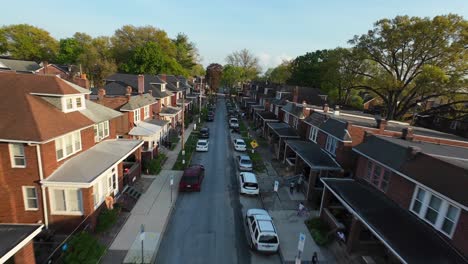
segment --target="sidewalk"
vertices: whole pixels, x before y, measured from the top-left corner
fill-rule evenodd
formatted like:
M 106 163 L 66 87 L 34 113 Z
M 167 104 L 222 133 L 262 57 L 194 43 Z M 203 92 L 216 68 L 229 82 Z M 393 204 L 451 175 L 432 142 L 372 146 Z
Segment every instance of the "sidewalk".
M 166 149 L 161 152 L 166 155 L 167 159 L 159 175 L 143 175 L 144 178 L 154 178 L 154 179 L 147 191 L 143 193 L 132 210 L 126 222 L 112 243 L 101 262 L 102 263 L 142 263 L 141 238 L 143 238 L 144 246 L 144 263 L 151 263 L 155 258 L 167 224 L 177 199 L 178 193 L 178 183 L 182 175 L 182 171 L 173 171 L 171 170 L 181 149 L 180 141 L 173 151 Z M 193 124 L 185 132 L 184 143 L 193 129 Z M 171 191 L 170 180 L 173 176 L 174 182 L 172 189 L 172 204 L 171 201 Z M 144 233 L 143 237 L 140 236 L 142 224 L 144 227 Z

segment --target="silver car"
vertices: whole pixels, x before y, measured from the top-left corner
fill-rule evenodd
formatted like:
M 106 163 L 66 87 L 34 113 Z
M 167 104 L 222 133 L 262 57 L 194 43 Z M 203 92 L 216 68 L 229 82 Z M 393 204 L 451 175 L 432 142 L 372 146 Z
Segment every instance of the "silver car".
M 241 171 L 252 171 L 253 169 L 253 164 L 249 156 L 245 155 L 241 155 L 237 157 L 237 160 L 240 172 Z

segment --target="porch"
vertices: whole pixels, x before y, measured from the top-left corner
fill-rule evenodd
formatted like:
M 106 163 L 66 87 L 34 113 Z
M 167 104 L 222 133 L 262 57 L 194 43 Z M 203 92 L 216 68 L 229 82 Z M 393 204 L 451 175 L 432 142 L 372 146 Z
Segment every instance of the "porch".
M 276 159 L 280 160 L 284 160 L 284 155 L 285 141 L 292 139 L 298 139 L 301 137 L 297 134 L 296 130 L 291 127 L 285 123 L 275 123 L 271 122 L 266 124 L 268 128 L 265 132 L 264 136 L 267 140 L 269 144 L 273 146 Z
M 256 128 L 261 129 L 262 132 L 265 131 L 267 123 L 270 122 L 279 122 L 279 121 L 274 114 L 274 113 L 267 111 L 259 111 L 261 112 L 256 112 L 256 114 L 254 118 L 254 123 Z

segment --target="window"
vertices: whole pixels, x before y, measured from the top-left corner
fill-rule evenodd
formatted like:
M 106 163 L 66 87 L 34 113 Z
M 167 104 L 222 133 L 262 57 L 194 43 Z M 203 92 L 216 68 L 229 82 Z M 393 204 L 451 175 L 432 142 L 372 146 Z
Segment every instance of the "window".
M 82 106 L 82 101 L 81 97 L 77 97 L 75 101 L 76 101 L 76 106 L 77 108 L 81 108 Z
M 134 122 L 136 123 L 140 121 L 141 120 L 140 117 L 140 109 L 135 110 L 133 111 L 134 115 Z
M 294 117 L 293 120 L 293 126 L 296 130 L 298 126 L 298 119 Z
M 22 144 L 9 144 L 10 158 L 12 167 L 15 168 L 25 168 L 26 166 L 26 162 L 24 150 L 24 145 Z
M 274 106 L 273 104 L 270 104 L 270 112 L 273 112 Z
M 117 180 L 116 167 L 114 167 L 109 171 L 108 171 L 98 180 L 96 182 L 93 187 L 93 192 L 94 204 L 95 208 L 96 208 L 101 205 L 104 200 L 105 200 L 105 197 L 111 194 L 115 193 L 118 187 Z
M 366 180 L 367 180 L 373 185 L 379 189 L 385 192 L 386 192 L 389 184 L 390 178 L 390 171 L 389 171 L 385 169 L 381 166 L 369 160 L 367 162 L 367 170 L 365 175 L 364 175 Z
M 144 109 L 144 119 L 146 119 L 150 117 L 150 113 L 149 109 L 150 111 L 150 106 L 145 106 Z
M 73 108 L 73 98 L 66 98 L 66 109 L 69 110 Z
M 460 209 L 447 201 L 426 190 L 425 190 L 420 187 L 416 187 L 411 206 L 410 207 L 412 212 L 432 226 L 446 235 L 450 237 L 452 236 L 456 226 L 456 224 L 460 214 Z
M 278 116 L 279 108 L 280 107 L 275 107 L 275 112 L 274 112 L 276 116 Z
M 457 129 L 459 125 L 459 121 L 452 121 L 450 125 L 450 129 L 455 130 Z
M 285 123 L 289 123 L 289 113 L 285 112 L 284 117 L 284 121 Z
M 69 156 L 81 150 L 81 136 L 80 131 L 76 131 L 56 139 L 55 144 L 57 160 L 60 160 Z
M 109 136 L 109 121 L 105 121 L 98 124 L 94 125 L 94 128 L 95 142 L 98 142 L 105 138 Z
M 316 143 L 317 141 L 318 132 L 318 128 L 314 126 L 311 126 L 310 130 L 309 139 L 314 142 Z
M 23 196 L 25 208 L 25 210 L 38 210 L 38 198 L 36 188 L 34 187 L 23 186 Z
M 81 195 L 81 191 L 78 189 L 51 189 L 50 191 L 52 198 L 52 212 L 56 214 L 82 214 Z
M 337 143 L 337 139 L 329 135 L 328 136 L 326 142 L 326 147 L 325 145 L 326 150 L 334 156 L 336 155 Z

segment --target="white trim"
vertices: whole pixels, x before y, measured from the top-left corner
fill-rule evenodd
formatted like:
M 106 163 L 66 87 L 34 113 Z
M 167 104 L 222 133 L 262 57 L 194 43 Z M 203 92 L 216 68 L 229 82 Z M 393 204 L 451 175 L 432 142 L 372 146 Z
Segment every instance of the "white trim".
M 364 157 L 373 161 L 388 169 L 402 177 L 411 182 L 417 185 L 421 186 L 425 189 L 429 190 L 433 193 L 452 203 L 458 207 L 462 208 L 463 210 L 468 211 L 468 207 L 463 205 L 440 193 L 408 176 L 384 164 L 374 159 L 354 148 L 353 149 L 353 150 Z
M 64 97 L 75 96 L 87 94 L 91 94 L 91 92 L 87 93 L 83 93 L 69 94 L 56 94 L 40 93 L 35 93 L 33 92 L 29 94 L 34 95 L 44 96 L 57 97 Z M 83 89 L 85 89 L 84 87 Z
M 51 215 L 84 215 L 83 196 L 82 192 L 82 188 L 59 187 L 58 187 L 54 187 L 48 189 L 51 202 Z M 68 203 L 66 202 L 68 201 L 67 196 L 67 191 L 75 191 L 77 192 L 79 197 L 78 199 L 78 203 L 79 211 L 72 211 L 68 209 L 67 208 Z M 57 191 L 55 190 L 64 191 L 65 207 L 65 211 L 60 211 L 55 208 L 55 204 L 56 200 L 54 191 Z
M 11 167 L 14 168 L 26 168 L 26 156 L 24 144 L 21 144 L 9 143 L 9 151 Z M 22 156 L 24 160 L 24 165 L 17 165 L 15 161 L 15 156 L 13 152 L 14 152 L 13 146 L 16 146 L 14 145 L 19 146 L 22 148 L 23 155 Z
M 317 127 L 320 131 L 328 135 L 329 136 L 336 138 L 339 141 L 345 143 L 352 143 L 352 139 L 351 141 L 349 140 L 344 140 L 340 139 L 337 137 L 333 135 L 326 131 L 325 131 L 319 127 L 307 122 L 303 122 L 305 123 L 309 125 L 309 126 L 313 126 Z
M 409 263 L 402 258 L 390 245 L 382 238 L 378 232 L 374 231 L 372 227 L 364 221 L 364 219 L 355 211 L 336 193 L 334 191 L 331 187 L 327 185 L 325 181 L 321 178 L 320 179 L 324 185 L 329 191 L 333 193 L 333 194 L 348 210 L 349 211 L 356 217 L 383 243 L 400 261 L 406 264 L 407 263 Z M 343 179 L 341 180 L 353 181 L 355 180 L 347 179 Z M 322 195 L 323 196 L 325 192 L 325 190 Z
M 56 156 L 57 161 L 60 161 L 65 159 L 81 151 L 82 149 L 81 131 L 75 131 L 65 134 L 60 137 L 55 139 L 54 145 Z M 68 154 L 65 153 L 66 147 L 65 137 L 71 136 L 71 140 L 72 152 Z M 60 138 L 62 145 L 62 154 L 63 156 L 59 158 L 57 155 L 57 147 L 56 147 L 58 138 L 59 140 Z M 80 145 L 77 149 L 75 145 L 76 141 L 76 136 L 79 135 L 79 141 Z
M 338 139 L 337 141 L 336 137 L 330 136 L 328 134 L 325 144 L 325 150 L 335 157 L 336 157 L 336 152 L 338 148 Z M 333 149 L 333 153 L 332 151 Z
M 45 187 L 41 182 L 41 193 L 42 197 L 41 198 L 43 203 L 43 207 L 44 221 L 46 229 L 48 229 L 48 212 L 47 201 Z M 40 144 L 37 144 L 36 146 L 36 150 L 38 166 L 40 181 L 42 182 L 44 178 L 43 173 L 42 156 L 41 158 Z
M 317 141 L 319 129 L 318 127 L 311 125 L 313 126 L 310 126 L 309 134 L 308 139 L 313 142 L 316 143 L 317 143 Z M 313 132 L 315 133 L 312 133 Z M 315 135 L 312 135 L 313 134 Z
M 22 186 L 22 193 L 24 205 L 25 211 L 38 211 L 39 209 L 39 201 L 38 192 L 35 186 Z M 27 196 L 27 189 L 34 189 L 36 197 L 35 198 L 37 204 L 37 208 L 30 208 L 28 204 L 28 201 L 33 199 Z
M 4 255 L 0 257 L 0 263 L 3 263 L 10 259 L 12 257 L 35 237 L 41 232 L 44 225 L 39 225 L 38 228 L 25 238 L 23 240 L 10 250 Z M 31 224 L 17 224 L 20 225 L 33 225 Z

